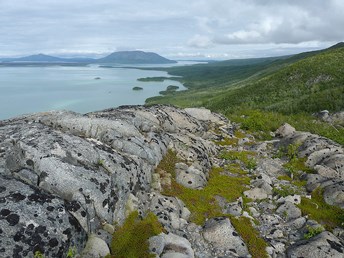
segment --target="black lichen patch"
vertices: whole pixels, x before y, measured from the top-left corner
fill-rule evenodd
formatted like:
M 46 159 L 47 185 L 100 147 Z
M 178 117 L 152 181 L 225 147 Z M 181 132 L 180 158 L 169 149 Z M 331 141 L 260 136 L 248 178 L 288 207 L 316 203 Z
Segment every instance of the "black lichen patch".
M 74 212 L 78 211 L 81 207 L 79 203 L 80 202 L 74 201 L 70 201 L 72 202 L 66 202 L 65 205 L 67 210 L 73 212 Z
M 68 228 L 62 232 L 63 234 L 68 236 L 69 239 L 71 236 L 71 230 L 72 229 Z
M 51 212 L 54 211 L 55 208 L 52 206 L 48 206 L 46 209 Z
M 16 242 L 22 241 L 24 238 L 24 234 L 23 236 L 22 232 L 19 231 L 14 235 L 13 240 Z
M 9 209 L 3 209 L 0 211 L 0 215 L 4 217 L 9 215 L 11 212 Z
M 16 214 L 13 213 L 9 215 L 6 218 L 6 219 L 10 226 L 14 226 L 17 225 L 20 219 L 20 216 Z
M 102 204 L 103 208 L 104 207 L 108 204 L 108 199 L 105 199 Z
M 58 246 L 59 243 L 57 239 L 55 238 L 51 238 L 53 239 L 50 239 L 48 243 L 51 248 Z
M 6 192 L 6 187 L 4 186 L 0 186 L 0 193 L 4 192 L 5 190 Z
M 26 164 L 29 166 L 34 166 L 34 164 L 33 160 L 29 159 L 27 161 L 26 159 Z
M 39 234 L 43 234 L 46 230 L 46 226 L 42 226 L 40 225 L 35 229 L 35 233 Z
M 30 201 L 39 203 L 43 204 L 48 202 L 49 204 L 53 198 L 53 197 L 50 196 L 41 192 L 38 192 L 38 191 L 28 196 L 28 198 Z
M 104 182 L 105 183 L 100 183 L 100 190 L 104 195 L 106 192 L 106 188 L 108 184 Z
M 328 239 L 327 240 L 327 241 L 331 247 L 333 249 L 334 249 L 340 253 L 343 253 L 342 245 L 334 241 L 332 241 Z
M 19 254 L 23 251 L 23 247 L 18 245 L 15 245 L 14 249 L 13 250 L 13 257 L 21 257 L 23 256 Z
M 74 217 L 70 216 L 69 219 L 69 223 L 75 228 L 77 232 L 81 232 L 82 230 L 82 228 L 79 223 Z
M 97 185 L 99 185 L 99 183 L 97 179 L 96 178 L 92 178 L 89 180 Z
M 10 195 L 10 198 L 15 202 L 19 202 L 27 198 L 25 197 L 27 196 L 20 194 L 22 193 L 14 193 Z

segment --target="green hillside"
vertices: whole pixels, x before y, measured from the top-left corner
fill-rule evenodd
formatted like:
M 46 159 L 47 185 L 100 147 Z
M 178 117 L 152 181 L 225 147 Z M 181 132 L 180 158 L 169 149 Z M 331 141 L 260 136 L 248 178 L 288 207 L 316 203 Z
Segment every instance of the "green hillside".
M 303 112 L 311 113 L 320 111 L 326 109 L 332 111 L 344 110 L 344 47 L 336 49 L 331 49 L 313 56 L 305 58 L 279 70 L 270 75 L 256 81 L 253 81 L 238 89 L 228 90 L 220 96 L 216 96 L 204 102 L 204 105 L 214 110 L 225 111 L 244 105 L 247 107 L 281 112 L 287 114 L 293 114 Z
M 203 106 L 226 115 L 234 121 L 242 122 L 249 130 L 264 131 L 266 136 L 269 131 L 274 131 L 282 122 L 288 122 L 296 126 L 298 130 L 308 131 L 326 136 L 344 144 L 344 131 L 342 127 L 335 128 L 319 121 L 314 124 L 314 117 L 310 114 L 326 109 L 332 112 L 344 110 L 344 44 L 340 43 L 332 47 L 324 50 L 303 53 L 289 57 L 266 58 L 258 59 L 234 60 L 194 66 L 170 68 L 166 70 L 172 75 L 183 76 L 180 80 L 189 90 L 178 92 L 173 92 L 165 96 L 154 97 L 147 100 L 147 104 L 161 103 L 170 104 L 182 107 L 195 106 Z

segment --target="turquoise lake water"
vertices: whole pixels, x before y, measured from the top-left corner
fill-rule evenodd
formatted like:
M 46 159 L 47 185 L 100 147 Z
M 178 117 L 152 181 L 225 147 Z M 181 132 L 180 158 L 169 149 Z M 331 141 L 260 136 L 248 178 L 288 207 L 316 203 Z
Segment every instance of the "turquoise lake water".
M 144 104 L 146 98 L 159 95 L 159 91 L 165 90 L 168 85 L 175 85 L 183 89 L 183 85 L 176 81 L 166 80 L 163 82 L 140 82 L 136 79 L 144 77 L 169 76 L 166 72 L 124 68 L 102 68 L 96 65 L 74 67 L 69 66 L 13 67 L 0 67 L 0 119 L 5 119 L 23 114 L 53 110 L 60 110 L 64 109 L 84 113 L 122 105 L 129 105 Z M 142 91 L 133 91 L 132 88 L 136 86 L 143 87 Z

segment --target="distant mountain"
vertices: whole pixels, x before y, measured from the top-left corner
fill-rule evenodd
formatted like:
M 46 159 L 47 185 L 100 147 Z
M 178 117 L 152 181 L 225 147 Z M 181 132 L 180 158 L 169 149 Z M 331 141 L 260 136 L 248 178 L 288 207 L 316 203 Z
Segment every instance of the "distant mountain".
M 52 56 L 42 54 L 38 54 L 36 55 L 32 55 L 24 57 L 18 58 L 17 58 L 13 61 L 20 62 L 62 62 L 63 60 L 64 59 Z
M 176 61 L 170 60 L 163 57 L 155 53 L 150 52 L 136 51 L 123 51 L 119 52 L 115 52 L 105 57 L 99 59 L 85 58 L 63 58 L 42 54 L 32 55 L 24 57 L 18 58 L 4 58 L 0 59 L 0 62 L 7 63 L 31 63 L 54 63 L 52 64 L 61 63 L 95 63 L 128 64 L 161 64 L 176 63 Z
M 53 64 L 60 63 L 92 63 L 96 60 L 95 59 L 89 58 L 61 58 L 43 54 L 35 54 L 37 55 L 33 55 L 17 58 L 6 58 L 0 59 L 0 61 L 7 63 L 55 63 Z
M 150 52 L 136 51 L 122 51 L 118 52 L 115 52 L 103 58 L 98 59 L 96 62 L 99 63 L 107 63 L 128 64 L 161 64 L 176 63 L 176 61 L 170 60 L 163 57 L 155 53 Z

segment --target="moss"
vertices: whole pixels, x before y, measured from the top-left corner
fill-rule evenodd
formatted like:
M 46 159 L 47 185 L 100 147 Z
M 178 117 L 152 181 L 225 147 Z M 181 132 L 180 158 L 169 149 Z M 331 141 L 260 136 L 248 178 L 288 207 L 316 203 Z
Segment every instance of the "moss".
M 111 257 L 118 258 L 154 257 L 156 256 L 149 253 L 149 246 L 148 239 L 153 236 L 159 234 L 163 231 L 163 227 L 158 221 L 157 217 L 153 213 L 149 213 L 144 219 L 140 219 L 137 210 L 129 215 L 124 223 L 121 227 L 117 229 L 113 236 L 111 244 Z
M 235 161 L 238 160 L 249 170 L 251 170 L 255 169 L 257 165 L 256 161 L 254 157 L 257 154 L 251 151 L 224 151 L 220 154 L 220 158 L 227 160 Z
M 237 146 L 238 144 L 238 138 L 234 138 L 226 137 L 221 141 L 215 141 L 215 145 L 216 144 L 220 146 Z
M 249 252 L 252 256 L 252 258 L 265 258 L 269 257 L 266 251 L 267 244 L 260 236 L 258 231 L 253 227 L 251 222 L 249 218 L 245 217 L 241 217 L 237 218 L 230 216 L 231 222 L 234 227 L 246 244 L 248 248 Z
M 44 256 L 40 251 L 36 251 L 34 254 L 34 258 L 44 258 Z
M 175 196 L 183 200 L 185 204 L 191 212 L 190 220 L 200 225 L 204 223 L 207 218 L 215 217 L 223 215 L 219 206 L 214 196 L 223 196 L 228 202 L 232 202 L 239 198 L 246 189 L 246 185 L 250 184 L 250 178 L 242 176 L 230 176 L 225 174 L 223 168 L 213 168 L 210 172 L 207 186 L 203 189 L 198 190 L 196 189 L 190 189 L 180 185 L 173 179 L 172 182 L 172 188 L 163 190 L 163 194 L 171 196 Z
M 170 174 L 173 176 L 175 176 L 175 164 L 179 162 L 180 161 L 178 157 L 176 152 L 170 149 L 169 148 L 167 152 L 159 164 L 156 169 L 156 171 L 160 170 L 164 170 L 165 172 Z
M 240 175 L 247 175 L 248 173 L 247 171 L 243 170 L 240 166 L 240 164 L 236 163 L 232 163 L 225 166 L 225 167 L 230 173 Z
M 306 226 L 307 230 L 307 233 L 304 234 L 304 239 L 309 239 L 319 234 L 325 230 L 321 227 L 312 227 L 308 225 Z
M 301 171 L 301 172 L 310 173 L 314 173 L 314 170 L 313 170 L 305 165 L 306 158 L 294 158 L 282 166 L 284 167 L 292 174 L 296 174 Z
M 304 188 L 306 186 L 307 182 L 306 180 L 293 180 L 291 183 L 300 189 Z
M 326 229 L 332 231 L 334 228 L 339 227 L 344 228 L 344 210 L 338 207 L 327 204 L 324 200 L 323 195 L 323 190 L 320 188 L 318 188 L 312 192 L 312 198 L 310 199 L 302 197 L 299 207 L 301 210 L 303 215 L 308 215 L 312 219 L 323 225 Z
M 234 132 L 234 136 L 240 139 L 242 139 L 246 137 L 245 133 L 241 130 L 237 130 Z
M 290 176 L 286 175 L 281 175 L 283 176 L 278 176 L 277 179 L 279 180 L 290 181 L 288 182 L 292 181 L 292 178 Z
M 67 258 L 73 258 L 77 255 L 77 251 L 76 247 L 70 247 L 68 250 L 67 254 Z
M 290 185 L 281 185 L 278 187 L 274 187 L 273 190 L 274 195 L 277 195 L 281 197 L 285 197 L 291 195 L 297 194 L 298 192 L 295 188 Z

